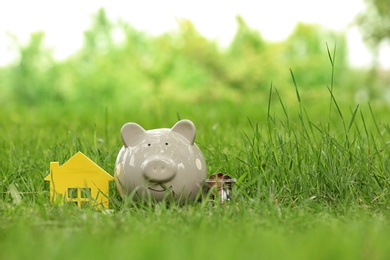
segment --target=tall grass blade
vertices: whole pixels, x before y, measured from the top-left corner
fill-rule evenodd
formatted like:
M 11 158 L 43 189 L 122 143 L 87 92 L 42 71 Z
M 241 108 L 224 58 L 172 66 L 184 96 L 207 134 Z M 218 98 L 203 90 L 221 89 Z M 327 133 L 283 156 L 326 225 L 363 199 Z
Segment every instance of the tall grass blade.
M 293 81 L 293 85 L 294 84 L 297 97 L 299 103 L 301 103 L 300 95 L 299 92 L 298 87 L 296 82 L 295 77 L 291 68 L 290 69 L 290 73 Z
M 334 104 L 336 107 L 339 114 L 343 121 L 344 121 L 344 118 L 340 108 L 333 94 L 333 92 L 331 88 L 327 87 L 331 96 L 331 99 Z
M 331 99 L 329 105 L 329 115 L 328 130 L 329 133 L 330 129 L 330 119 L 332 108 L 332 101 L 334 101 L 335 100 L 333 95 L 334 81 L 334 70 L 335 66 L 336 48 L 336 43 L 334 46 L 334 51 L 332 56 L 328 45 L 326 42 L 326 46 L 328 55 L 331 65 L 331 78 L 330 87 L 327 87 L 331 94 Z M 340 114 L 340 110 L 338 108 L 339 112 Z
M 280 103 L 282 107 L 282 108 L 287 120 L 288 120 L 288 114 L 286 108 L 280 95 L 277 89 L 275 88 L 276 93 L 278 97 Z
M 368 103 L 368 105 L 372 119 L 374 122 L 375 127 L 378 133 L 378 135 L 382 140 L 383 142 L 383 138 L 377 122 L 375 118 L 374 113 L 373 111 L 370 103 Z
M 267 121 L 271 120 L 270 119 L 270 112 L 271 106 L 272 94 L 273 86 L 273 82 L 271 81 L 269 93 L 268 103 L 267 112 Z
M 349 124 L 347 131 L 348 133 L 355 119 L 356 114 L 359 108 L 359 103 L 355 108 L 354 110 L 350 121 Z
M 329 43 L 326 43 L 327 53 L 332 66 L 333 67 L 334 67 L 334 63 L 336 50 L 336 44 L 335 42 L 333 56 L 330 52 L 330 50 L 328 44 Z

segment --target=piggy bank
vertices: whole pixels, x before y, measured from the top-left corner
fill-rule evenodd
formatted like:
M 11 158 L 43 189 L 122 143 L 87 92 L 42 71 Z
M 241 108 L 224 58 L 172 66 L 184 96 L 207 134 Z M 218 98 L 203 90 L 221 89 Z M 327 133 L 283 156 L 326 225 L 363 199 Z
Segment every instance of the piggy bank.
M 114 176 L 117 188 L 122 198 L 129 197 L 138 200 L 149 198 L 159 201 L 166 199 L 172 199 L 176 201 L 194 200 L 197 196 L 202 187 L 203 180 L 206 178 L 206 164 L 203 156 L 200 150 L 195 143 L 196 129 L 193 123 L 188 120 L 180 120 L 171 129 L 167 128 L 146 130 L 136 123 L 126 123 L 121 130 L 121 134 L 123 145 L 116 159 Z

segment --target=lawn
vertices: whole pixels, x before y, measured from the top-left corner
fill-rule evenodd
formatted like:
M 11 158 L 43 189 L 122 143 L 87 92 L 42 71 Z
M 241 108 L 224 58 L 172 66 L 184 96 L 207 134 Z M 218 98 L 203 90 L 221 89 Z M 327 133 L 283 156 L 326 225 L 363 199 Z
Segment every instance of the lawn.
M 213 43 L 200 36 L 191 24 L 183 22 L 179 32 L 153 38 L 122 25 L 125 41 L 117 46 L 110 39 L 111 26 L 100 12 L 93 28 L 85 34 L 87 44 L 79 52 L 62 62 L 54 62 L 43 46 L 43 34 L 33 34 L 28 45 L 20 46 L 20 60 L 0 70 L 0 193 L 0 259 L 272 259 L 389 259 L 390 214 L 389 187 L 390 149 L 389 104 L 382 95 L 386 78 L 366 80 L 371 84 L 369 102 L 357 102 L 355 98 L 368 74 L 348 68 L 345 49 L 341 43 L 339 63 L 335 62 L 336 44 L 331 52 L 315 27 L 301 25 L 292 37 L 281 43 L 268 43 L 241 21 L 233 44 L 224 52 L 220 52 Z M 74 205 L 59 205 L 49 200 L 49 183 L 44 181 L 49 172 L 50 162 L 64 163 L 80 150 L 112 176 L 116 157 L 122 145 L 120 129 L 127 122 L 135 122 L 147 129 L 172 127 L 178 119 L 192 119 L 197 129 L 196 142 L 206 159 L 208 174 L 226 173 L 237 179 L 231 202 L 223 204 L 206 199 L 180 204 L 170 202 L 136 203 L 119 197 L 114 182 L 110 185 L 109 211 L 99 211 L 92 207 L 79 208 Z M 303 43 L 310 52 L 301 54 L 293 48 Z M 104 44 L 94 45 L 99 39 Z
M 314 100 L 307 98 L 308 92 L 298 91 L 292 99 L 271 87 L 268 96 L 259 96 L 260 104 L 253 97 L 246 103 L 223 102 L 191 104 L 175 101 L 164 107 L 163 99 L 141 110 L 131 106 L 123 108 L 114 105 L 97 108 L 91 105 L 58 106 L 51 104 L 26 108 L 9 105 L 1 108 L 1 174 L 2 199 L 0 203 L 0 250 L 2 259 L 83 259 L 87 258 L 104 259 L 203 259 L 207 257 L 215 259 L 261 258 L 268 259 L 386 259 L 390 253 L 388 248 L 389 218 L 388 168 L 389 164 L 387 142 L 389 135 L 388 116 L 384 111 L 385 107 L 338 102 L 332 95 Z M 73 205 L 60 206 L 51 204 L 48 193 L 48 183 L 43 182 L 51 161 L 65 162 L 77 151 L 83 152 L 109 173 L 113 174 L 115 158 L 121 146 L 119 130 L 122 124 L 128 121 L 138 122 L 147 129 L 172 126 L 180 118 L 190 118 L 197 126 L 197 143 L 206 158 L 209 175 L 218 172 L 227 173 L 238 179 L 232 201 L 223 205 L 207 200 L 180 205 L 163 203 L 141 204 L 121 200 L 112 183 L 110 198 L 110 212 L 101 212 L 91 208 L 78 208 Z

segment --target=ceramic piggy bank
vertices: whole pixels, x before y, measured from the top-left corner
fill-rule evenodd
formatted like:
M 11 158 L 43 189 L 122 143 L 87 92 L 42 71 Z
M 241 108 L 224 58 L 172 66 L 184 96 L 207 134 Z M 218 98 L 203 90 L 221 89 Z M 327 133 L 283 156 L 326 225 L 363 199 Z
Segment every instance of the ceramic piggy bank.
M 195 199 L 202 187 L 202 183 L 206 176 L 206 164 L 201 152 L 194 142 L 196 133 L 196 129 L 193 123 L 188 120 L 181 120 L 174 125 L 171 129 L 165 128 L 150 130 L 145 130 L 139 125 L 135 123 L 128 123 L 123 126 L 121 130 L 123 145 L 117 157 L 115 167 L 115 179 L 117 188 L 122 197 L 130 196 L 135 200 L 150 198 L 159 201 L 163 199 L 173 199 L 178 201 Z

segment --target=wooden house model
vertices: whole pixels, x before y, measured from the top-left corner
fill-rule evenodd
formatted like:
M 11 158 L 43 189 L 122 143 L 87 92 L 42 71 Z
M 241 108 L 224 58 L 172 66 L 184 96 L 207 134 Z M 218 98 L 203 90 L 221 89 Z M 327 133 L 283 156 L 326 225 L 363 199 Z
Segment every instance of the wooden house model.
M 50 162 L 50 174 L 43 179 L 50 182 L 50 195 L 51 201 L 60 203 L 61 204 L 65 202 L 72 202 L 76 204 L 80 207 L 86 204 L 92 205 L 99 209 L 108 208 L 109 181 L 115 179 L 81 152 L 78 152 L 60 167 L 59 162 Z

